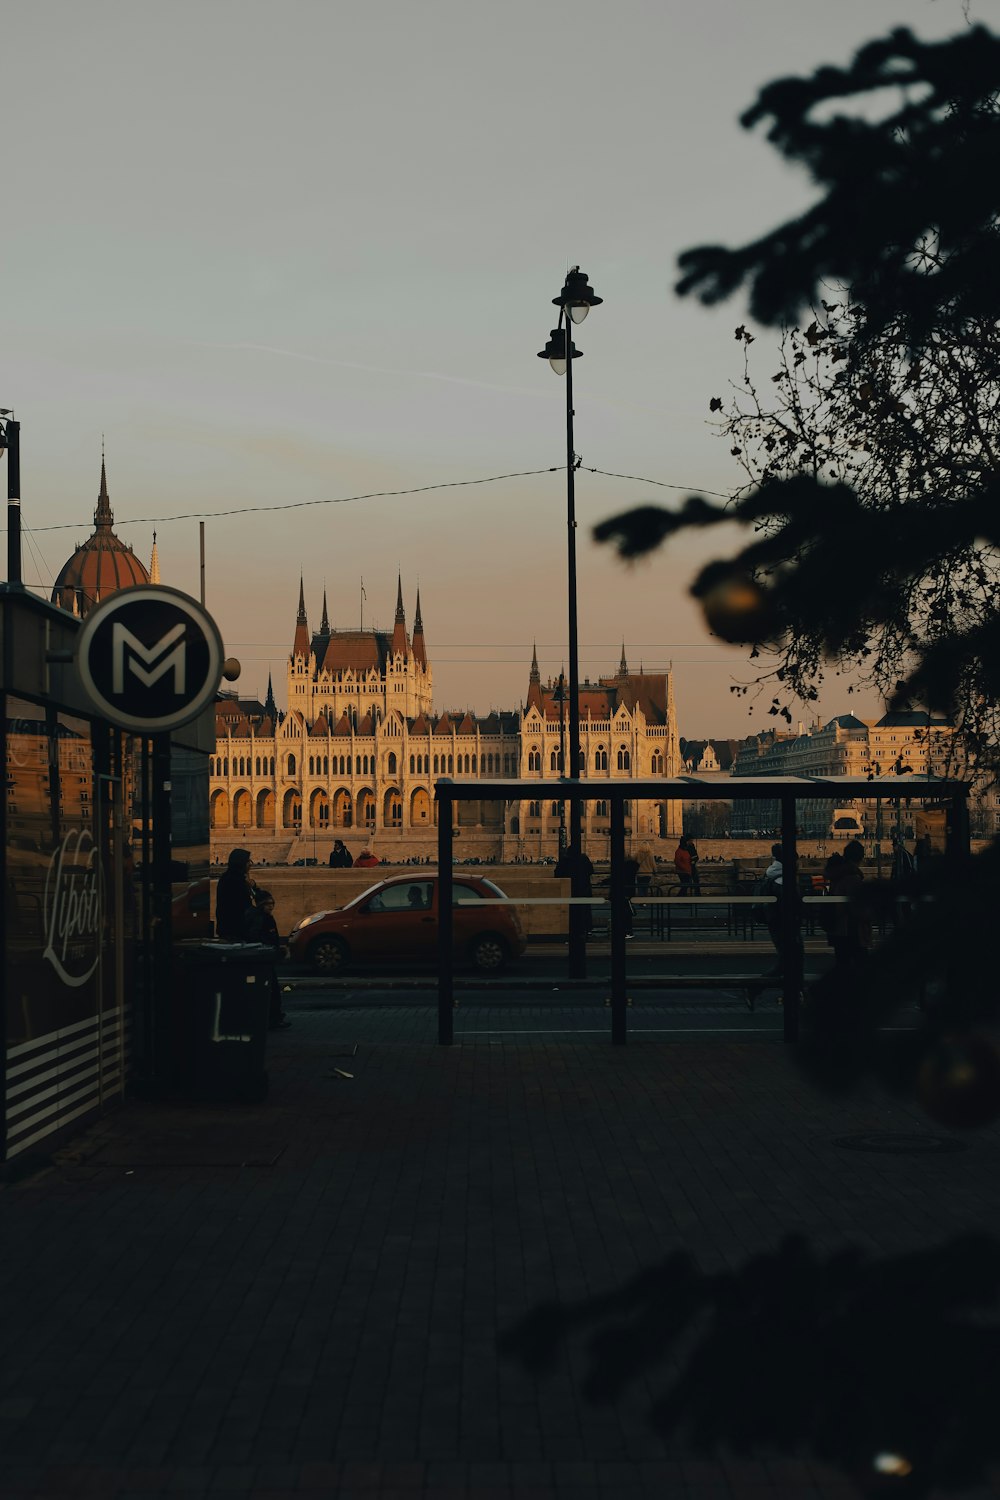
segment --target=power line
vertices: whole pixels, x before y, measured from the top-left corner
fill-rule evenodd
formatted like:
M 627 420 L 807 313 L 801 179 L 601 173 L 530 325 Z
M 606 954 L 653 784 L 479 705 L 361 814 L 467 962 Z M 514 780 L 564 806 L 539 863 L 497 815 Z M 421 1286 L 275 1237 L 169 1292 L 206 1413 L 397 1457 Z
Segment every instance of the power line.
M 114 522 L 117 528 L 135 525 L 161 525 L 176 521 L 192 519 L 218 519 L 237 515 L 274 512 L 335 504 L 344 504 L 376 498 L 400 497 L 457 487 L 463 487 L 487 484 L 520 477 L 527 477 L 558 472 L 564 465 L 528 471 L 519 471 L 460 481 L 442 482 L 416 487 L 388 491 L 370 492 L 342 497 L 332 497 L 254 506 L 247 506 L 215 511 L 180 513 L 175 515 L 133 518 Z M 80 522 L 74 522 L 32 528 L 36 531 L 80 530 Z
M 116 528 L 139 525 L 165 525 L 176 521 L 193 519 L 210 520 L 248 514 L 269 513 L 336 504 L 346 504 L 377 498 L 397 498 L 453 488 L 483 485 L 521 477 L 529 477 L 560 472 L 567 466 L 558 465 L 529 471 L 519 471 L 459 481 L 442 482 L 421 486 L 387 491 L 367 492 L 354 495 L 229 508 L 224 510 L 180 513 L 172 515 L 131 518 L 116 521 Z M 698 486 L 683 485 L 580 465 L 585 472 L 673 490 L 704 494 L 717 498 L 730 499 L 729 495 L 704 489 Z M 35 533 L 65 530 L 79 530 L 86 522 L 76 521 L 32 528 Z

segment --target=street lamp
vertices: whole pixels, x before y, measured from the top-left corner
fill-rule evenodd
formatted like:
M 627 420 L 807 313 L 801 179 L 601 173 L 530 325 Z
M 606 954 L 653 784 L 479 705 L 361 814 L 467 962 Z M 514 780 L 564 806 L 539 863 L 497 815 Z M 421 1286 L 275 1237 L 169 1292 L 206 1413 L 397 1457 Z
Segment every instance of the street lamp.
M 8 464 L 8 566 L 7 570 L 8 584 L 21 585 L 21 529 L 19 445 L 20 423 L 13 418 L 11 409 L 0 409 L 0 453 L 6 448 Z
M 568 614 L 569 696 L 569 770 L 572 780 L 580 776 L 579 662 L 578 657 L 576 557 L 575 538 L 575 472 L 578 461 L 575 453 L 573 423 L 573 360 L 581 356 L 570 336 L 571 324 L 581 324 L 591 308 L 602 303 L 589 284 L 585 273 L 577 265 L 568 272 L 561 292 L 552 302 L 561 309 L 558 323 L 538 357 L 548 360 L 554 373 L 566 376 Z M 579 919 L 580 908 L 571 907 L 569 965 L 570 977 L 582 977 L 585 967 L 586 924 Z M 569 850 L 575 873 L 582 851 L 582 805 L 574 798 L 570 806 Z M 578 895 L 577 876 L 574 872 L 573 894 Z
M 566 777 L 565 747 L 565 673 L 560 671 L 557 689 L 553 695 L 559 705 L 559 766 L 561 778 Z M 563 798 L 559 804 L 559 823 L 558 844 L 560 860 L 565 851 L 566 845 L 566 803 Z

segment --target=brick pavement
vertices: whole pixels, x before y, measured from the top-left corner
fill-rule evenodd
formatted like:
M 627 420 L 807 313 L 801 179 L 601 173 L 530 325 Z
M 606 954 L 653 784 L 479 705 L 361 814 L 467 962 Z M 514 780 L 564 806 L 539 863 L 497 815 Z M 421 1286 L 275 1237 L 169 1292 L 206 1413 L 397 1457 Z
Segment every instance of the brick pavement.
M 921 1114 L 876 1092 L 830 1100 L 806 1085 L 774 1038 L 635 1036 L 623 1050 L 590 1033 L 596 1012 L 567 1006 L 558 1019 L 581 1034 L 497 1036 L 474 1026 L 454 1049 L 436 1048 L 432 1007 L 305 1011 L 272 1044 L 272 1095 L 266 1107 L 246 1109 L 129 1104 L 72 1144 L 45 1173 L 0 1189 L 4 1273 L 0 1327 L 0 1497 L 202 1495 L 530 1500 L 534 1497 L 841 1497 L 856 1494 L 844 1478 L 803 1460 L 702 1458 L 664 1443 L 648 1428 L 643 1410 L 656 1378 L 610 1406 L 590 1406 L 579 1392 L 584 1350 L 572 1341 L 551 1375 L 536 1378 L 497 1353 L 497 1338 L 538 1302 L 603 1293 L 680 1247 L 708 1271 L 732 1267 L 798 1231 L 823 1253 L 850 1243 L 883 1255 L 941 1242 L 965 1228 L 1000 1230 L 1000 1129 L 981 1132 L 957 1155 L 891 1156 L 840 1150 L 833 1140 L 862 1130 L 930 1132 Z

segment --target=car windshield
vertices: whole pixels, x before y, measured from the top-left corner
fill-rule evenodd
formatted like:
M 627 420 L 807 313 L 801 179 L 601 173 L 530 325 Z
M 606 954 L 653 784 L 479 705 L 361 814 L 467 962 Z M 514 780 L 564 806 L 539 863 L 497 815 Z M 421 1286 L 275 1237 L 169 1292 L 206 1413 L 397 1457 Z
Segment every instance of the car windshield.
M 348 910 L 353 908 L 365 901 L 383 886 L 384 882 L 380 881 L 369 887 L 346 903 L 344 910 Z
M 484 886 L 486 886 L 493 897 L 507 899 L 506 893 L 491 880 L 484 878 L 482 882 Z

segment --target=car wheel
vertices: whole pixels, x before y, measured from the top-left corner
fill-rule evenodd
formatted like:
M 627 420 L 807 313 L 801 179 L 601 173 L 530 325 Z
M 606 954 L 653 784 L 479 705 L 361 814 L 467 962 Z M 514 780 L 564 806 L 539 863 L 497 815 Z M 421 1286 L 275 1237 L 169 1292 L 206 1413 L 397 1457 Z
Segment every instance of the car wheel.
M 496 973 L 503 969 L 507 960 L 507 948 L 503 939 L 494 933 L 484 933 L 474 939 L 470 951 L 472 962 L 475 968 L 481 972 Z
M 325 936 L 317 939 L 311 944 L 309 951 L 309 959 L 312 966 L 321 973 L 331 975 L 341 973 L 347 967 L 349 955 L 346 944 L 340 939 L 334 936 Z

